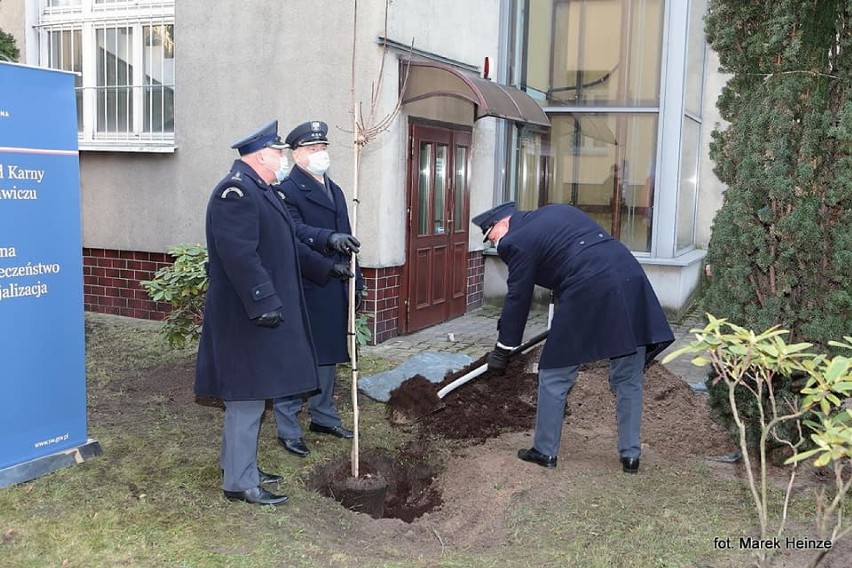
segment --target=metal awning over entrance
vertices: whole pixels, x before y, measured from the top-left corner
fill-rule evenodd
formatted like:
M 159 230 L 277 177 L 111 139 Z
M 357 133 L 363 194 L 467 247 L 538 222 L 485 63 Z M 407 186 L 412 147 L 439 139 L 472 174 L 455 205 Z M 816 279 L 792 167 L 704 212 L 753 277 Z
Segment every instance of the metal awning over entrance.
M 489 116 L 506 119 L 517 122 L 542 126 L 550 126 L 549 119 L 538 103 L 523 91 L 485 79 L 467 74 L 447 64 L 423 61 L 406 61 L 401 64 L 403 79 L 402 105 L 433 97 L 450 97 L 468 101 L 474 105 L 474 121 Z

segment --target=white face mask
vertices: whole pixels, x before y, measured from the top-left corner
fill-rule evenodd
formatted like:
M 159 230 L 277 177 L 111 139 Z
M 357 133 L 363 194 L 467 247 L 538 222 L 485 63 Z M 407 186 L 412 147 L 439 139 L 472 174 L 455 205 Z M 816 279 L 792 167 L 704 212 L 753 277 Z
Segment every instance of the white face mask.
M 282 155 L 279 160 L 278 169 L 274 170 L 275 175 L 277 183 L 281 183 L 288 176 L 290 169 L 289 161 L 286 155 Z M 268 168 L 271 170 L 273 168 Z
M 323 150 L 308 155 L 308 163 L 307 168 L 310 173 L 317 175 L 323 175 L 328 169 L 330 165 L 330 157 L 327 151 Z

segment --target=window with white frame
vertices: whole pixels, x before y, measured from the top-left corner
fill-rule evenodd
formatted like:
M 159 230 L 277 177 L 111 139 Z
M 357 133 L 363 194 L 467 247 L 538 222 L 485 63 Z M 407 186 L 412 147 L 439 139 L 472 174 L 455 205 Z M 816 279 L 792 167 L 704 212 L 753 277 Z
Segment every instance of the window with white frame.
M 174 0 L 42 0 L 39 15 L 40 63 L 45 66 L 79 73 L 76 83 L 80 148 L 84 150 L 171 151 L 174 147 Z

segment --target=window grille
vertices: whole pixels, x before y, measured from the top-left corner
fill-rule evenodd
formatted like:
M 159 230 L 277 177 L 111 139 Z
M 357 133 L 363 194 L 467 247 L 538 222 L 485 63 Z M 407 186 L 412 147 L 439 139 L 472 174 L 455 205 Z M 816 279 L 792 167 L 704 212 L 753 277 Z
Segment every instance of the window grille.
M 174 0 L 43 0 L 40 14 L 41 62 L 46 66 L 80 73 L 77 79 L 78 129 L 80 149 L 138 151 L 172 151 L 174 147 Z

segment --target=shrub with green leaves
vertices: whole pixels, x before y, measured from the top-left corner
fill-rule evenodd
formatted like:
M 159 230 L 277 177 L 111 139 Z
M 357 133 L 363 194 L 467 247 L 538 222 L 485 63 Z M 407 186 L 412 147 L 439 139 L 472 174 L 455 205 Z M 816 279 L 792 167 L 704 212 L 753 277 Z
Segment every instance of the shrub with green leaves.
M 161 334 L 171 347 L 182 348 L 199 338 L 203 321 L 204 300 L 208 284 L 208 278 L 205 266 L 208 260 L 207 248 L 197 244 L 178 244 L 169 248 L 168 253 L 175 259 L 173 264 L 162 268 L 156 272 L 153 279 L 140 282 L 152 300 L 166 302 L 172 306 L 172 310 L 164 320 Z M 358 314 L 355 320 L 355 331 L 356 347 L 367 345 L 371 338 L 368 315 Z
M 11 34 L 0 29 L 0 60 L 9 60 L 13 62 L 17 62 L 20 56 L 20 52 L 16 44 L 16 40 Z
M 771 2 L 748 0 L 711 0 L 706 21 L 707 40 L 718 55 L 722 71 L 731 75 L 717 103 L 726 126 L 714 132 L 710 152 L 718 178 L 726 184 L 723 203 L 714 220 L 707 258 L 711 271 L 704 298 L 705 310 L 751 329 L 764 329 L 777 324 L 788 330 L 793 341 L 807 341 L 830 353 L 829 340 L 849 334 L 852 315 L 852 167 L 852 24 L 848 0 L 778 0 Z M 730 418 L 726 392 L 711 387 L 711 401 L 718 415 Z M 757 402 L 741 409 L 746 424 L 755 421 L 758 408 Z M 793 380 L 777 386 L 779 393 L 796 393 Z
M 208 278 L 205 267 L 208 257 L 206 248 L 197 244 L 178 244 L 169 248 L 168 253 L 175 259 L 173 264 L 159 269 L 152 280 L 140 282 L 152 300 L 166 302 L 172 306 L 172 310 L 164 320 L 161 334 L 170 345 L 177 348 L 183 348 L 190 342 L 197 340 L 200 335 L 203 318 L 204 300 L 208 284 Z
M 700 366 L 712 366 L 719 389 L 727 394 L 732 420 L 736 426 L 745 471 L 760 524 L 762 539 L 783 534 L 787 518 L 787 509 L 796 479 L 796 468 L 801 461 L 814 457 L 814 466 L 831 468 L 833 488 L 818 492 L 815 515 L 819 537 L 835 542 L 852 531 L 843 514 L 843 508 L 852 487 L 852 409 L 845 406 L 852 396 L 852 352 L 852 337 L 844 336 L 845 343 L 830 341 L 831 346 L 847 354 L 832 357 L 807 351 L 814 345 L 807 343 L 786 343 L 783 338 L 789 331 L 773 326 L 759 334 L 708 314 L 708 324 L 702 329 L 692 329 L 696 340 L 663 358 L 663 364 L 683 354 L 694 354 L 693 363 Z M 785 462 L 791 468 L 787 490 L 780 507 L 771 507 L 768 475 L 770 452 L 776 446 L 785 447 L 788 456 Z M 756 551 L 758 566 L 768 566 L 772 558 L 766 549 Z M 778 381 L 791 376 L 801 377 L 794 396 L 789 393 L 791 384 Z M 814 555 L 808 566 L 817 566 L 828 550 L 821 550 Z M 771 512 L 777 508 L 782 512 L 775 527 L 770 526 L 776 521 Z M 754 429 L 759 435 L 755 441 L 748 439 Z M 757 465 L 753 466 L 752 451 L 757 457 Z

